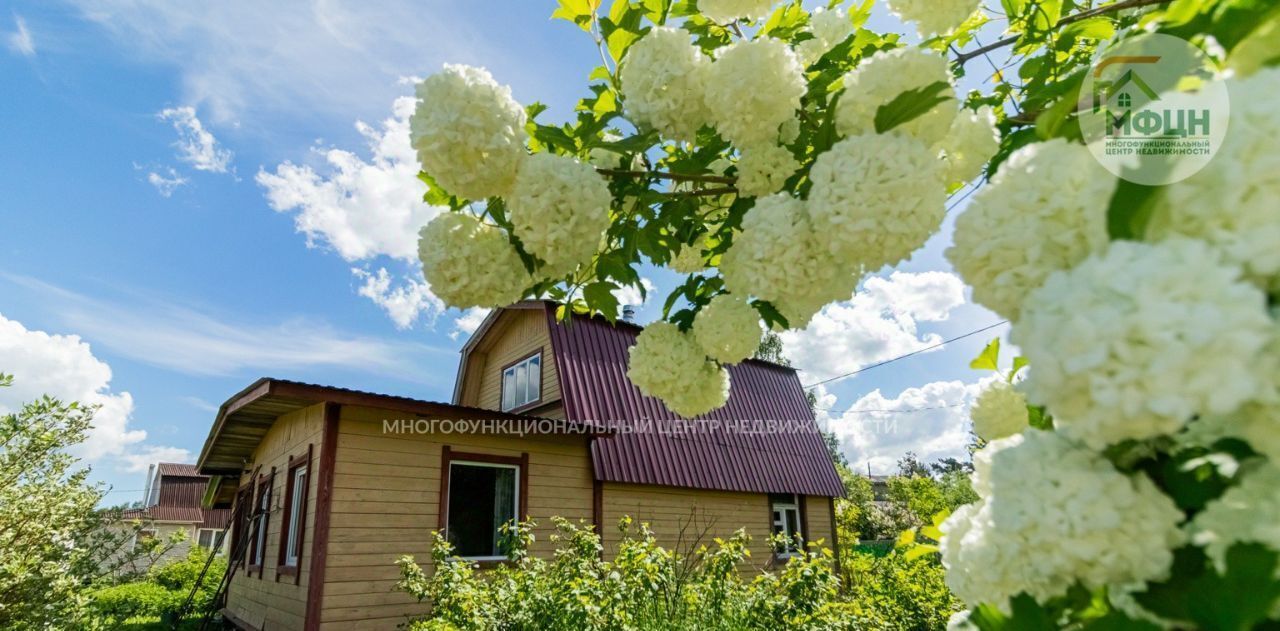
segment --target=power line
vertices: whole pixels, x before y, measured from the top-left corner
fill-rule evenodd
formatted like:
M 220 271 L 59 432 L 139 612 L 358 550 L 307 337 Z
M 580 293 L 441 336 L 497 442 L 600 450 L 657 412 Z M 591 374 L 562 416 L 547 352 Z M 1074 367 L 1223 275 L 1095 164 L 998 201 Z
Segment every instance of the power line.
M 803 386 L 804 389 L 808 389 L 848 377 L 932 350 L 939 348 L 949 343 L 969 337 L 1009 323 L 1008 319 L 987 326 L 940 342 L 926 347 L 849 372 Z
M 965 401 L 960 403 L 914 408 L 884 409 L 863 409 L 847 408 L 843 410 L 834 410 L 831 408 L 815 408 L 815 411 L 834 412 L 840 416 L 852 413 L 861 414 L 877 413 L 890 414 L 900 414 L 961 407 L 967 404 Z

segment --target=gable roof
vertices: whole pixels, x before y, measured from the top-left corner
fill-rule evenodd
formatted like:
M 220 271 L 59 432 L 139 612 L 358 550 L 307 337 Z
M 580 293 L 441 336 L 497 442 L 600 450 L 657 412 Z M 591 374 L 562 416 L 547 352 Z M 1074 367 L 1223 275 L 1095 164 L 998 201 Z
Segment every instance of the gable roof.
M 718 490 L 844 496 L 844 489 L 818 428 L 795 369 L 753 358 L 729 367 L 731 393 L 725 406 L 698 417 L 692 432 L 676 432 L 691 427 L 656 398 L 644 395 L 626 376 L 629 350 L 642 327 L 626 322 L 610 323 L 601 318 L 574 315 L 568 324 L 556 323 L 554 305 L 544 303 L 567 419 L 590 424 L 603 423 L 620 431 L 593 439 L 591 454 L 596 480 L 661 485 Z M 745 425 L 759 423 L 761 432 Z

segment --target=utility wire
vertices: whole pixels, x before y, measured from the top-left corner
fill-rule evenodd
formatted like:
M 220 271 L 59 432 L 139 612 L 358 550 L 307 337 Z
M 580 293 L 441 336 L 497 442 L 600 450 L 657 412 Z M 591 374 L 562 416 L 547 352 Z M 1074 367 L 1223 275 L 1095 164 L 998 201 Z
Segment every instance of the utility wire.
M 915 408 L 887 409 L 862 409 L 848 408 L 841 410 L 835 410 L 831 408 L 815 408 L 815 411 L 832 412 L 836 415 L 843 416 L 847 414 L 868 414 L 872 413 L 895 414 L 901 414 L 961 407 L 967 404 L 965 401 L 958 403 Z
M 913 351 L 909 353 L 866 366 L 850 372 L 839 375 L 803 386 L 804 390 L 845 378 L 907 358 L 941 347 L 949 343 L 969 337 L 1009 323 L 1008 319 L 998 322 L 976 330 L 951 338 L 942 341 L 933 345 Z

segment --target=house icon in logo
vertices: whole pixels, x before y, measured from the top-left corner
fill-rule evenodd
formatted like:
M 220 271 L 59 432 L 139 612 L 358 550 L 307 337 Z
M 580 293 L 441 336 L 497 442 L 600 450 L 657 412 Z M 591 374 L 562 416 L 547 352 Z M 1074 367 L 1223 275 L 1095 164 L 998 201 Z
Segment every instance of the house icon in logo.
M 1123 74 L 1113 82 L 1100 78 L 1106 68 L 1116 64 L 1136 65 L 1157 63 L 1161 56 L 1114 56 L 1103 59 L 1094 69 L 1093 96 L 1093 110 L 1096 112 L 1104 110 L 1109 112 L 1116 111 L 1126 112 L 1159 99 L 1158 95 L 1133 67 L 1126 68 Z

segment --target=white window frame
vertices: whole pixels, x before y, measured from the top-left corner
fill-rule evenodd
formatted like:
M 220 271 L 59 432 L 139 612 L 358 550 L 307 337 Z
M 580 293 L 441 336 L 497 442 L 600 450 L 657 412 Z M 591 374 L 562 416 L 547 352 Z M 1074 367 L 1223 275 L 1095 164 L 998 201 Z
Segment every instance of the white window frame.
M 219 552 L 221 551 L 215 548 L 217 541 L 218 533 L 218 529 L 210 528 L 197 528 L 196 531 L 195 543 L 198 547 L 202 547 Z M 206 532 L 211 533 L 209 544 L 208 546 L 203 546 L 200 542 L 201 535 Z
M 503 469 L 510 469 L 514 471 L 513 482 L 513 497 L 512 514 L 517 522 L 519 518 L 520 497 L 521 483 L 521 467 L 517 465 L 501 463 L 482 462 L 466 460 L 450 460 L 449 465 L 449 500 L 444 507 L 445 517 L 445 539 L 448 540 L 448 531 L 450 522 L 449 505 L 452 501 L 453 467 L 457 465 Z M 484 555 L 482 556 L 455 556 L 458 558 L 469 561 L 503 561 L 509 558 L 504 555 Z
M 298 541 L 302 523 L 306 516 L 302 514 L 302 507 L 307 491 L 307 477 L 309 473 L 309 465 L 303 464 L 294 469 L 289 482 L 292 486 L 291 504 L 289 508 L 289 523 L 286 541 L 286 547 L 284 565 L 290 567 L 297 567 L 300 559 L 301 547 Z
M 500 391 L 500 407 L 503 412 L 519 408 L 541 401 L 542 395 L 542 375 L 543 367 L 542 352 L 539 351 L 503 369 L 501 376 Z M 518 379 L 520 369 L 524 369 L 526 378 L 525 390 L 523 398 L 513 391 L 516 386 L 512 386 L 512 400 L 508 406 L 508 375 L 514 381 Z M 534 380 L 529 373 L 529 366 L 536 360 L 537 362 L 537 374 Z
M 802 515 L 799 508 L 799 498 L 793 494 L 790 502 L 771 502 L 771 512 L 774 527 L 778 528 L 788 541 L 785 548 L 775 553 L 778 558 L 788 558 L 797 551 L 794 544 L 795 537 L 803 532 Z M 786 517 L 786 512 L 794 512 L 797 531 L 792 532 Z

